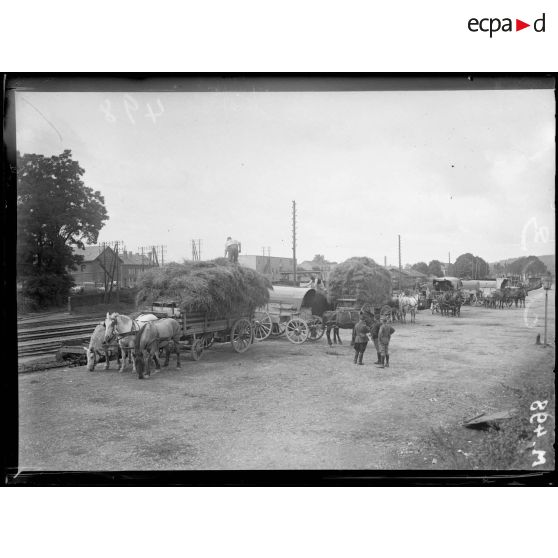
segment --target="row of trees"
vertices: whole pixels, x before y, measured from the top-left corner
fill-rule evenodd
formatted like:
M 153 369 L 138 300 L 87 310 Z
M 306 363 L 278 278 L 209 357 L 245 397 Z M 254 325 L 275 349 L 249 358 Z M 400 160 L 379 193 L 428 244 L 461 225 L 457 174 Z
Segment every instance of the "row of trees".
M 96 243 L 100 229 L 108 218 L 102 194 L 84 185 L 82 178 L 85 171 L 72 159 L 71 150 L 65 150 L 61 155 L 49 157 L 35 154 L 17 154 L 17 267 L 18 281 L 22 284 L 23 294 L 31 299 L 40 306 L 63 303 L 73 282 L 69 270 L 74 269 L 84 258 L 73 253 L 73 247 L 83 248 L 85 243 Z
M 442 276 L 444 268 L 447 275 L 461 278 L 480 279 L 484 279 L 490 275 L 490 265 L 482 258 L 469 253 L 466 253 L 459 256 L 453 264 L 444 264 L 437 260 L 432 260 L 428 265 L 424 262 L 419 262 L 411 266 L 411 268 L 428 275 Z M 521 275 L 525 274 L 542 275 L 548 272 L 546 265 L 536 256 L 520 257 L 505 266 L 500 263 L 494 265 L 494 273 L 505 273 Z

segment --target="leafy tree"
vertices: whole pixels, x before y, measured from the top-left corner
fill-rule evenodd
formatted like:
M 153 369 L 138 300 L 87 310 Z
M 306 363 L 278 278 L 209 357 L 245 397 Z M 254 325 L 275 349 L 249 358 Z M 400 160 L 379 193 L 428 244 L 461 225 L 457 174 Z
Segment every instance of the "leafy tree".
M 482 258 L 469 253 L 466 253 L 459 256 L 456 260 L 454 266 L 456 276 L 462 278 L 482 279 L 489 275 L 489 264 Z
M 85 186 L 81 178 L 85 171 L 72 159 L 70 150 L 65 150 L 61 155 L 49 157 L 36 154 L 17 154 L 18 189 L 17 194 L 17 269 L 19 278 L 24 284 L 24 292 L 39 304 L 60 303 L 73 282 L 67 270 L 72 269 L 84 259 L 73 253 L 72 246 L 83 248 L 85 243 L 95 243 L 100 229 L 108 218 L 101 193 Z
M 429 262 L 427 270 L 429 275 L 433 275 L 437 277 L 439 277 L 443 275 L 442 266 L 441 262 L 438 260 L 433 260 Z
M 412 265 L 412 269 L 413 269 L 421 273 L 428 274 L 428 265 L 424 262 L 419 262 Z
M 522 257 L 515 260 L 508 265 L 508 269 L 511 274 L 519 274 L 534 275 L 534 276 L 547 274 L 548 270 L 547 267 L 537 256 L 528 256 L 526 257 Z

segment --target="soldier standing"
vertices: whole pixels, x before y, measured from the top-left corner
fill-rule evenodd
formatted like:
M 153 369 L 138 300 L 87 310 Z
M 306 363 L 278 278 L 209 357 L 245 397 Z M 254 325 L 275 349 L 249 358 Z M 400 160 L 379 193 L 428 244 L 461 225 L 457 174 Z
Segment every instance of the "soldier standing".
M 381 326 L 378 333 L 378 339 L 380 351 L 380 368 L 389 367 L 389 344 L 391 336 L 395 331 L 393 327 L 387 323 L 387 319 L 383 317 Z
M 365 322 L 363 313 L 361 312 L 359 316 L 359 322 L 354 326 L 352 343 L 354 346 L 355 353 L 354 360 L 354 364 L 363 365 L 363 356 L 369 339 L 368 335 L 371 331 Z
M 375 317 L 373 324 L 371 327 L 371 337 L 377 352 L 377 361 L 373 364 L 381 364 L 381 353 L 378 338 L 379 334 L 379 330 L 381 326 L 381 321 Z

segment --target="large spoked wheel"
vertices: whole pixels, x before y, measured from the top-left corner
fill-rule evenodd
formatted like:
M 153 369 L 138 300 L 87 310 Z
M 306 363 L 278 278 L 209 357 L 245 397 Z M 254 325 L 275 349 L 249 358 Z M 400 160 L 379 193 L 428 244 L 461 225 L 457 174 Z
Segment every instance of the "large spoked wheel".
M 245 318 L 242 318 L 233 325 L 231 332 L 231 344 L 234 350 L 239 353 L 245 352 L 249 347 L 253 339 L 253 331 L 251 321 Z
M 253 319 L 252 324 L 254 337 L 254 341 L 258 342 L 267 339 L 271 335 L 272 331 L 272 323 L 271 318 L 267 312 L 256 312 Z
M 513 304 L 513 299 L 506 299 L 505 302 L 505 306 L 506 304 L 507 308 L 511 308 Z
M 277 322 L 272 324 L 272 327 L 270 335 L 272 337 L 279 337 L 285 334 L 286 330 L 286 323 L 284 322 Z
M 308 325 L 304 319 L 298 318 L 292 318 L 287 324 L 286 329 L 286 333 L 287 337 L 291 342 L 295 344 L 299 344 L 304 343 L 307 339 L 309 334 L 309 330 Z
M 205 347 L 204 343 L 204 339 L 203 338 L 201 339 L 196 339 L 193 343 L 191 347 L 191 358 L 195 361 L 199 361 L 203 353 Z
M 308 338 L 309 341 L 316 341 L 320 339 L 324 334 L 325 330 L 322 318 L 318 316 L 312 316 L 310 320 L 307 321 L 309 331 Z

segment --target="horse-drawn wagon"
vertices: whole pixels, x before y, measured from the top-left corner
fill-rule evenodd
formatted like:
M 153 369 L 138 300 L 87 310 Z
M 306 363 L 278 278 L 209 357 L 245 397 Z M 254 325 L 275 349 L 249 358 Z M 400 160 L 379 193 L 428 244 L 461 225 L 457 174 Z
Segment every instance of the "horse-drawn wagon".
M 324 325 L 320 316 L 326 308 L 327 302 L 325 295 L 312 288 L 281 286 L 275 286 L 269 293 L 269 300 L 266 305 L 259 308 L 255 311 L 253 320 L 254 330 L 254 340 L 259 341 L 272 337 L 286 336 L 288 340 L 295 344 L 301 344 L 308 340 L 313 341 L 319 340 L 324 335 Z
M 180 349 L 189 351 L 193 360 L 199 360 L 205 350 L 215 343 L 230 343 L 236 353 L 242 353 L 248 350 L 254 339 L 253 319 L 255 314 L 249 310 L 223 316 L 214 316 L 204 312 L 184 312 L 180 310 L 177 303 L 172 300 L 164 300 L 160 299 L 151 303 L 150 311 L 158 317 L 170 317 L 176 319 L 181 328 L 180 343 Z

